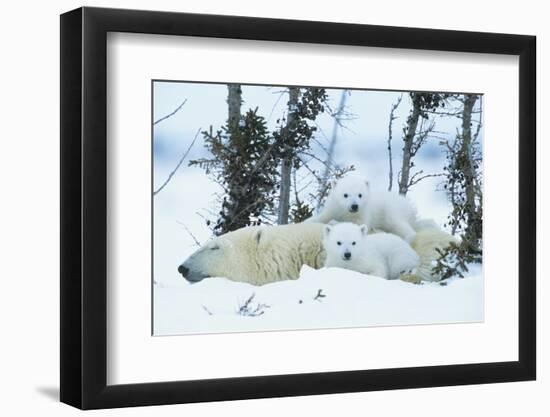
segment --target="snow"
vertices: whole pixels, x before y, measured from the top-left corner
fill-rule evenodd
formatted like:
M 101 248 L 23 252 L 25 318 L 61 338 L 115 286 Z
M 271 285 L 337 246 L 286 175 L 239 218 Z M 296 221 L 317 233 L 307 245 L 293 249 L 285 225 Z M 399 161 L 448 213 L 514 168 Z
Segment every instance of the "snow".
M 299 279 L 276 282 L 262 286 L 236 282 L 221 278 L 209 278 L 195 284 L 188 284 L 182 278 L 180 283 L 168 285 L 156 284 L 154 294 L 154 320 L 155 336 L 168 335 L 260 331 L 294 330 L 330 328 L 432 324 L 478 322 L 483 320 L 483 281 L 480 271 L 473 271 L 467 278 L 449 280 L 445 286 L 436 283 L 412 284 L 398 280 L 388 280 L 338 268 L 325 268 L 318 270 L 303 266 Z M 254 294 L 249 306 L 253 311 L 260 303 L 268 306 L 259 309 L 259 315 L 249 316 L 239 314 L 239 308 Z M 323 297 L 315 299 L 320 290 Z
M 315 271 L 305 267 L 298 280 L 278 282 L 258 287 L 221 278 L 210 278 L 196 284 L 188 284 L 177 271 L 177 267 L 198 248 L 195 239 L 202 245 L 212 237 L 210 227 L 206 225 L 205 217 L 215 222 L 219 208 L 216 198 L 223 190 L 201 168 L 187 165 L 187 161 L 209 156 L 204 147 L 203 138 L 199 136 L 186 161 L 162 191 L 154 197 L 153 229 L 154 335 L 165 335 L 399 325 L 475 322 L 483 320 L 483 279 L 480 267 L 464 278 L 452 280 L 445 286 L 429 283 L 420 286 L 398 281 L 389 281 L 335 268 Z M 222 125 L 227 117 L 226 86 L 188 83 L 155 83 L 155 119 L 171 112 L 187 97 L 188 102 L 177 114 L 154 127 L 154 189 L 163 183 L 188 147 L 198 128 L 208 129 L 211 123 L 215 129 Z M 346 121 L 347 129 L 341 129 L 333 160 L 339 166 L 353 165 L 378 188 L 385 189 L 388 183 L 387 136 L 389 110 L 401 93 L 396 92 L 354 91 L 348 99 L 349 110 L 358 115 L 357 119 Z M 442 228 L 451 208 L 446 196 L 438 185 L 442 178 L 434 177 L 420 182 L 411 189 L 408 196 L 417 207 L 420 217 L 432 219 Z M 243 90 L 244 108 L 259 106 L 261 115 L 268 116 L 269 130 L 276 128 L 276 118 L 285 111 L 286 99 L 275 92 L 280 88 L 245 86 Z M 426 173 L 442 172 L 445 157 L 435 139 L 424 146 L 415 159 L 415 169 L 422 169 Z M 400 133 L 409 109 L 406 96 L 396 114 L 400 118 L 394 122 L 394 171 L 399 169 L 401 146 Z M 328 147 L 326 132 L 332 131 L 333 120 L 327 113 L 318 118 L 319 131 L 316 138 L 323 146 Z M 260 310 L 264 313 L 254 317 L 237 314 L 238 309 L 254 293 L 251 310 L 260 303 L 271 306 Z M 454 135 L 459 124 L 458 119 L 444 118 L 437 121 L 437 130 L 446 132 L 449 137 Z M 297 174 L 299 188 L 310 182 L 308 170 L 301 169 Z M 340 100 L 340 90 L 331 90 L 329 94 L 332 107 Z M 319 301 L 313 299 L 320 288 L 326 296 Z M 313 152 L 323 156 L 321 146 L 314 145 Z M 312 187 L 302 190 L 303 197 L 316 190 Z

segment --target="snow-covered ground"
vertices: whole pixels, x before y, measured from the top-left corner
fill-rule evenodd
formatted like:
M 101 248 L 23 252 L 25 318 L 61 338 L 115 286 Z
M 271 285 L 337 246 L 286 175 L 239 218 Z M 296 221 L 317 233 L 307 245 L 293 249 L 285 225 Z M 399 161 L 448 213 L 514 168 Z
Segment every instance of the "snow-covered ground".
M 479 269 L 467 278 L 449 280 L 445 286 L 435 283 L 416 285 L 397 280 L 387 280 L 343 269 L 329 268 L 317 270 L 304 266 L 299 279 L 277 282 L 258 287 L 248 284 L 230 281 L 224 278 L 210 278 L 195 284 L 182 283 L 170 285 L 156 284 L 154 294 L 154 321 L 155 335 L 173 335 L 184 334 L 282 330 L 423 324 L 474 322 L 483 320 L 483 282 Z M 245 312 L 238 311 L 244 306 L 248 307 Z
M 168 184 L 154 199 L 153 233 L 154 334 L 159 335 L 370 326 L 468 322 L 483 320 L 483 279 L 480 267 L 472 271 L 466 278 L 449 281 L 447 287 L 436 284 L 414 285 L 399 281 L 389 281 L 339 269 L 313 270 L 305 268 L 299 280 L 280 282 L 257 287 L 220 278 L 207 279 L 197 284 L 188 284 L 177 271 L 178 265 L 213 235 L 203 217 L 216 221 L 217 210 L 216 195 L 222 188 L 199 168 L 187 166 L 187 161 L 207 156 L 200 136 L 184 163 Z M 154 189 L 163 183 L 191 142 L 198 128 L 207 129 L 210 123 L 220 126 L 227 116 L 225 85 L 190 87 L 183 83 L 170 83 L 155 93 L 155 119 L 169 113 L 186 97 L 189 101 L 176 115 L 155 126 L 154 149 Z M 387 136 L 389 109 L 400 93 L 374 92 L 352 92 L 348 102 L 349 108 L 358 118 L 345 123 L 350 128 L 341 130 L 334 158 L 336 164 L 341 166 L 352 164 L 378 188 L 388 188 Z M 420 181 L 407 195 L 417 207 L 420 217 L 433 219 L 443 227 L 451 207 L 441 188 L 439 176 Z M 245 87 L 243 91 L 244 107 L 257 105 L 266 117 L 275 109 L 269 125 L 272 130 L 278 113 L 284 110 L 285 99 L 278 100 L 277 89 Z M 446 159 L 436 140 L 431 140 L 415 158 L 416 168 L 427 173 L 441 172 Z M 406 119 L 409 108 L 404 98 L 394 126 L 394 172 L 399 169 L 401 145 L 400 138 L 402 124 Z M 267 304 L 263 314 L 253 317 L 240 315 L 235 312 L 253 293 L 252 308 L 259 304 Z M 333 122 L 329 115 L 319 117 L 318 141 L 326 146 Z M 448 119 L 437 123 L 437 130 L 455 134 L 459 122 Z M 330 92 L 331 106 L 336 107 L 340 93 Z M 320 288 L 325 296 L 320 300 L 312 300 Z M 298 173 L 305 183 L 308 173 Z

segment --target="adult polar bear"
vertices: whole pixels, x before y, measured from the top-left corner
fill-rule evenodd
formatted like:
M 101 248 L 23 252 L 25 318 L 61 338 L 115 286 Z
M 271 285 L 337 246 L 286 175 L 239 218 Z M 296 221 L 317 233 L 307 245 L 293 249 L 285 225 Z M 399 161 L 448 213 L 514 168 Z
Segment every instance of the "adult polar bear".
M 303 265 L 307 265 L 315 269 L 321 268 L 324 263 L 324 252 L 322 244 L 323 225 L 315 223 L 300 223 L 277 226 L 256 226 L 246 227 L 214 238 L 194 253 L 178 267 L 178 271 L 190 282 L 197 282 L 209 277 L 224 277 L 234 281 L 246 282 L 257 285 L 288 279 L 297 279 Z
M 246 282 L 256 285 L 261 285 L 277 281 L 298 278 L 303 264 L 319 270 L 324 264 L 326 256 L 323 247 L 323 230 L 325 225 L 318 223 L 299 223 L 279 226 L 256 226 L 243 228 L 214 238 L 194 253 L 178 267 L 178 271 L 190 282 L 197 282 L 210 277 L 224 277 L 234 281 Z M 438 278 L 431 275 L 432 262 L 437 256 L 437 250 L 445 247 L 455 238 L 438 229 L 430 228 L 418 232 L 410 244 L 420 257 L 420 265 L 415 276 L 408 280 L 416 282 L 420 280 L 432 281 Z
M 418 220 L 416 208 L 406 197 L 386 191 L 373 191 L 367 179 L 357 174 L 349 174 L 335 182 L 323 208 L 319 214 L 306 220 L 306 222 L 323 223 L 327 224 L 331 222 L 348 222 L 360 225 L 366 224 L 370 230 L 379 230 L 394 234 L 399 236 L 409 243 L 413 240 L 417 231 L 427 228 L 438 228 L 432 220 Z

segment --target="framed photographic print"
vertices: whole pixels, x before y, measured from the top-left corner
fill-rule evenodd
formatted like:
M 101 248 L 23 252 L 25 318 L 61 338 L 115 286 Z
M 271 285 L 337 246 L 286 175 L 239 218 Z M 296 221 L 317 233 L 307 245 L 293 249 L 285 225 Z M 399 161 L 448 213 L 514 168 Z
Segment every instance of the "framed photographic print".
M 526 36 L 243 17 L 89 8 L 82 8 L 61 15 L 61 401 L 85 409 L 531 380 L 536 376 L 535 255 L 536 242 L 535 143 L 535 37 Z

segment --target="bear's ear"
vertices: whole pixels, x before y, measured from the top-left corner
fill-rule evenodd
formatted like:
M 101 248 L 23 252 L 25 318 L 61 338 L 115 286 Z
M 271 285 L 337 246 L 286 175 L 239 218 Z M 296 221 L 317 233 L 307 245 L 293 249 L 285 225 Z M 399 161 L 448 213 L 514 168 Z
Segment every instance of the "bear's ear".
M 367 235 L 368 233 L 368 226 L 364 224 L 360 226 L 361 233 L 364 235 Z
M 325 237 L 329 235 L 331 230 L 331 226 L 327 225 L 324 228 L 324 235 Z

